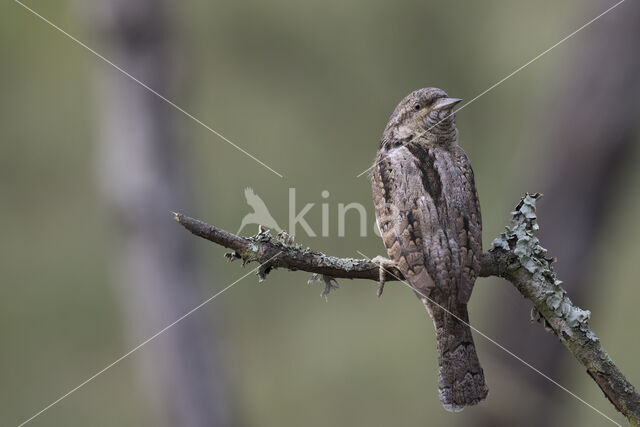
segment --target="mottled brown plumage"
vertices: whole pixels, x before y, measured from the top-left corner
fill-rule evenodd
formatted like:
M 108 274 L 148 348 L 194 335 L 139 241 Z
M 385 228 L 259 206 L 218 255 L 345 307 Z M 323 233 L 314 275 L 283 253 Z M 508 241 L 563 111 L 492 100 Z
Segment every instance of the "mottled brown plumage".
M 468 324 L 467 303 L 480 268 L 479 259 L 482 253 L 480 208 L 471 167 L 467 156 L 457 143 L 457 132 L 452 111 L 454 105 L 460 100 L 449 98 L 441 89 L 427 88 L 412 92 L 395 109 L 384 132 L 375 162 L 372 175 L 373 195 L 377 220 L 389 257 L 407 279 L 433 319 L 436 331 L 439 371 L 439 397 L 446 409 L 456 411 L 483 400 L 488 392 Z

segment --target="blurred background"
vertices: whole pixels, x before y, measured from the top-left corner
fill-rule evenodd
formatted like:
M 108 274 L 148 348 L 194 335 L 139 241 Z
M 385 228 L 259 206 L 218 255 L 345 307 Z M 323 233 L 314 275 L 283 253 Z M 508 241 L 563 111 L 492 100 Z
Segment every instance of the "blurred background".
M 412 1 L 193 1 L 109 0 L 85 2 L 29 0 L 30 7 L 282 174 L 279 178 L 13 1 L 0 4 L 0 205 L 0 342 L 0 425 L 18 425 L 248 271 L 223 259 L 224 249 L 189 235 L 173 221 L 168 211 L 177 210 L 235 232 L 248 208 L 243 189 L 251 186 L 281 225 L 287 227 L 289 188 L 295 188 L 298 213 L 306 203 L 316 203 L 304 218 L 319 231 L 322 203 L 329 203 L 329 237 L 311 237 L 298 229 L 297 242 L 337 256 L 356 257 L 359 250 L 371 257 L 385 252 L 381 240 L 371 232 L 374 221 L 368 176 L 355 177 L 372 163 L 385 122 L 399 100 L 415 88 L 435 86 L 467 101 L 615 3 L 611 1 Z M 374 282 L 346 281 L 324 302 L 319 284 L 307 285 L 308 273 L 276 271 L 261 284 L 251 275 L 30 422 L 35 426 L 278 426 L 425 425 L 450 426 L 607 425 L 607 420 L 478 335 L 475 340 L 490 390 L 487 401 L 456 415 L 443 411 L 437 396 L 434 331 L 425 309 L 406 287 L 393 285 L 377 300 Z M 637 298 L 640 185 L 638 138 L 640 4 L 629 0 L 457 114 L 460 143 L 472 160 L 483 211 L 485 248 L 508 222 L 510 211 L 525 191 L 546 193 L 540 204 L 541 241 L 553 257 L 573 301 L 592 312 L 592 327 L 630 382 L 640 384 Z M 508 283 L 495 279 L 478 279 L 470 305 L 470 323 L 619 422 L 626 423 L 556 338 L 528 320 L 530 305 Z M 337 237 L 337 204 L 355 202 L 367 207 L 369 235 L 361 238 L 356 211 L 347 214 L 346 237 Z M 253 234 L 258 228 L 251 224 L 242 234 Z

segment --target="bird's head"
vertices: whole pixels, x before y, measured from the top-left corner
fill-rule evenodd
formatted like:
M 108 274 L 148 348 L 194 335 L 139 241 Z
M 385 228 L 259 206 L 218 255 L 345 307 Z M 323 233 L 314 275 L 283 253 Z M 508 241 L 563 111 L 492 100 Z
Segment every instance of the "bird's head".
M 457 136 L 457 132 L 455 124 L 453 109 L 462 99 L 450 98 L 443 90 L 435 88 L 424 88 L 416 90 L 405 97 L 398 105 L 391 116 L 383 135 L 383 141 L 401 143 L 419 138 L 430 143 L 446 144 L 455 143 Z

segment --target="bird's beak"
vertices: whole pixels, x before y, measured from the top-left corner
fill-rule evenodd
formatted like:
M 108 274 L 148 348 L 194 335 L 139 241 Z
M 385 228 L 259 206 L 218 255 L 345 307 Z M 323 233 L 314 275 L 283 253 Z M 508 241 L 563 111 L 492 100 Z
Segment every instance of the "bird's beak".
M 431 108 L 431 110 L 438 110 L 451 109 L 456 105 L 462 101 L 462 99 L 456 98 L 451 98 L 445 97 L 447 98 L 442 98 L 436 101 L 434 105 Z

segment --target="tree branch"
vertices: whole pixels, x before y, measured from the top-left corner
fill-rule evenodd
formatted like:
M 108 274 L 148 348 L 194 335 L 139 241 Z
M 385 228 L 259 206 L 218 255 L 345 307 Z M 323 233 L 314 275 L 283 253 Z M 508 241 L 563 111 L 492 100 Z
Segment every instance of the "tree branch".
M 577 307 L 571 302 L 552 268 L 554 260 L 546 257 L 547 252 L 540 244 L 534 233 L 538 229 L 536 213 L 536 201 L 541 195 L 527 195 L 520 201 L 512 215 L 511 226 L 493 241 L 491 249 L 482 255 L 480 277 L 497 276 L 510 281 L 522 295 L 533 303 L 532 319 L 539 321 L 555 334 L 601 389 L 617 410 L 623 414 L 632 425 L 640 425 L 640 396 L 620 371 L 602 347 L 598 338 L 588 326 L 590 312 Z M 256 236 L 242 237 L 179 213 L 174 213 L 174 219 L 193 234 L 233 250 L 226 255 L 229 260 L 242 259 L 244 263 L 255 261 L 261 264 L 258 274 L 262 281 L 273 268 L 283 268 L 294 271 L 298 270 L 314 273 L 314 278 L 321 278 L 325 283 L 324 296 L 333 288 L 332 281 L 337 278 L 379 280 L 379 266 L 368 259 L 339 258 L 312 251 L 294 243 L 292 237 L 283 232 L 274 237 L 262 226 Z M 394 268 L 390 268 L 388 280 L 403 279 L 402 273 Z

